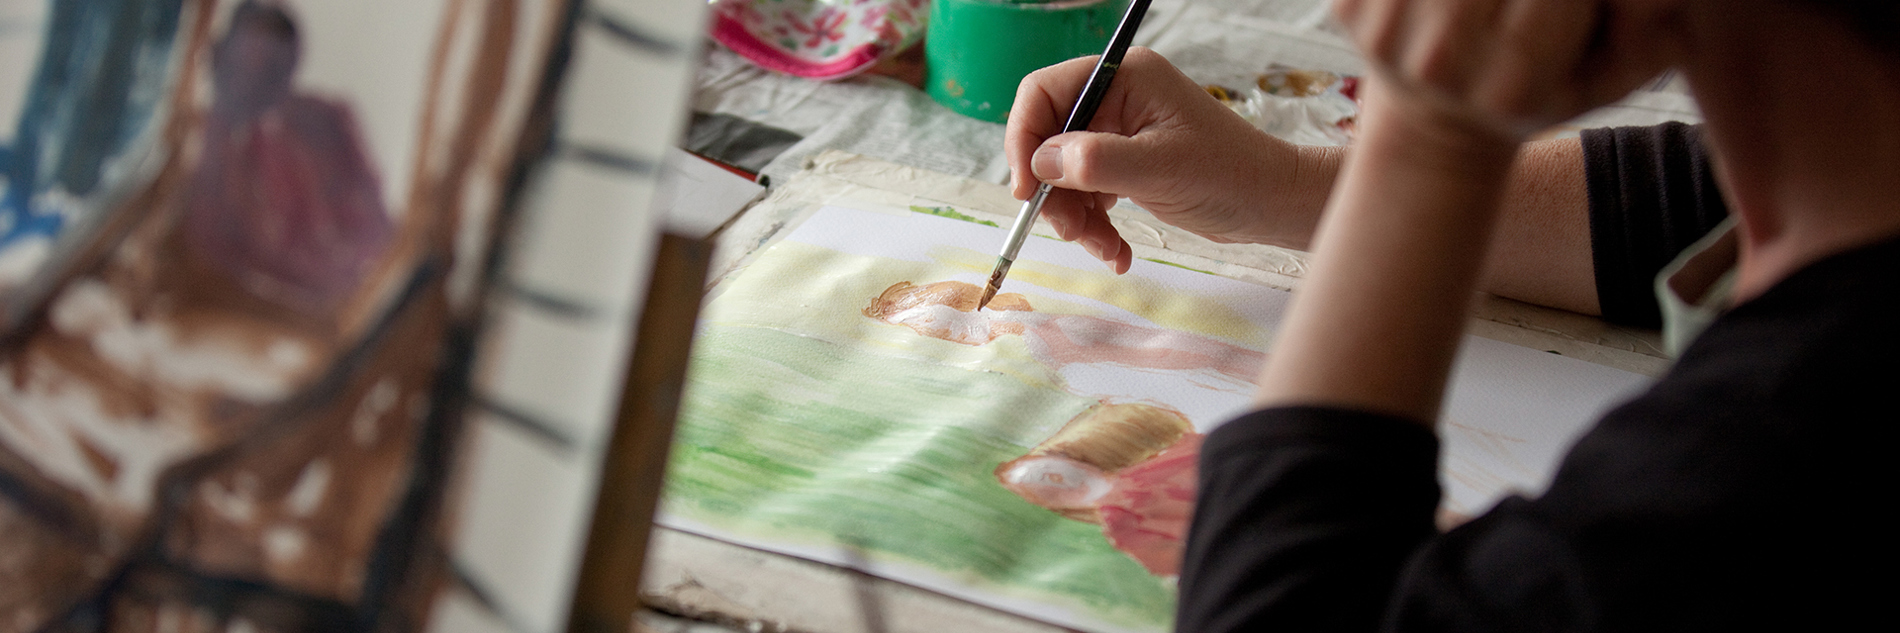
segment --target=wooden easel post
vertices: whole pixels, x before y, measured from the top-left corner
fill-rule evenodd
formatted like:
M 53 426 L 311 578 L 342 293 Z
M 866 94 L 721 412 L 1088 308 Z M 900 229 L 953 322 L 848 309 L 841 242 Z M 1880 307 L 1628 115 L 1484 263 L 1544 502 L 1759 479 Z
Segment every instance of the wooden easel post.
M 601 482 L 567 629 L 572 633 L 606 633 L 630 630 L 634 614 L 643 606 L 637 591 L 680 403 L 692 338 L 713 250 L 711 241 L 669 232 L 662 235 L 646 302 L 642 312 L 613 431 L 601 473 Z

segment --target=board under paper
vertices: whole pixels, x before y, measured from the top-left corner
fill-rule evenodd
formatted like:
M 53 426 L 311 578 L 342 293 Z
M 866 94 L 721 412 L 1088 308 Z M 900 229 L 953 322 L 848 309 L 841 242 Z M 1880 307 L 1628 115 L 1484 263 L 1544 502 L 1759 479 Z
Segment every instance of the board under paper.
M 1021 294 L 1032 311 L 943 314 L 963 328 L 939 338 L 866 313 L 894 284 L 957 281 L 979 286 L 986 280 L 1004 232 L 939 208 L 908 210 L 842 201 L 825 208 L 720 284 L 702 319 L 666 493 L 662 524 L 751 546 L 852 567 L 1053 623 L 1093 631 L 1159 631 L 1171 628 L 1174 584 L 1110 544 L 1103 527 L 1037 506 L 1003 485 L 993 470 L 1030 453 L 1078 416 L 1105 405 L 1138 405 L 1179 412 L 1202 434 L 1246 409 L 1256 371 L 1291 294 L 1156 261 L 1137 260 L 1129 275 L 1117 277 L 1079 248 L 1040 236 L 1030 239 L 1002 291 Z M 1511 488 L 1539 490 L 1564 447 L 1600 411 L 1645 380 L 1640 376 L 1534 350 L 1471 337 L 1462 355 L 1444 420 L 1446 512 L 1476 513 Z

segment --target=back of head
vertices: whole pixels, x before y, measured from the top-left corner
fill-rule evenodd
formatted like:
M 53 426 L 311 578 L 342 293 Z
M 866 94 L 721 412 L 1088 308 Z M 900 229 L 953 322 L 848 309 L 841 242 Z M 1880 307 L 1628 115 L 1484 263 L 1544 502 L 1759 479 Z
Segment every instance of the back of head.
M 1900 1 L 1892 0 L 1791 0 L 1797 5 L 1821 12 L 1836 19 L 1859 35 L 1864 42 L 1900 60 Z

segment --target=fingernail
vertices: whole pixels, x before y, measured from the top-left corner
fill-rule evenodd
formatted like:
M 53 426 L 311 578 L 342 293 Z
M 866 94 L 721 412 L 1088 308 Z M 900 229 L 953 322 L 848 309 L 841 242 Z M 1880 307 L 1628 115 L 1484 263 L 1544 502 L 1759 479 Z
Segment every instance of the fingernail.
M 1051 215 L 1044 215 L 1044 217 L 1056 234 L 1058 238 L 1065 240 L 1069 239 L 1067 222 L 1059 217 Z
M 1102 246 L 1099 240 L 1095 238 L 1085 238 L 1077 242 L 1092 256 L 1098 259 L 1102 259 Z
M 1062 155 L 1061 146 L 1043 146 L 1036 151 L 1032 157 L 1031 167 L 1034 174 L 1037 178 L 1044 181 L 1057 180 L 1063 178 Z

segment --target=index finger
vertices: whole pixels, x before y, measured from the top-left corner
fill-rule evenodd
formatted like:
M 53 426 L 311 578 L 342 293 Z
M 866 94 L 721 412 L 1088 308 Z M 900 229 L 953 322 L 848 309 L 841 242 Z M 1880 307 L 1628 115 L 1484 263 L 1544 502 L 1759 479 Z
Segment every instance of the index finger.
M 1078 99 L 1099 56 L 1088 56 L 1067 61 L 1037 70 L 1024 77 L 1019 86 L 1007 120 L 1004 143 L 1006 160 L 1010 170 L 1014 197 L 1026 201 L 1034 191 L 1038 183 L 1030 169 L 1031 156 L 1044 140 L 1061 133 L 1069 109 Z

